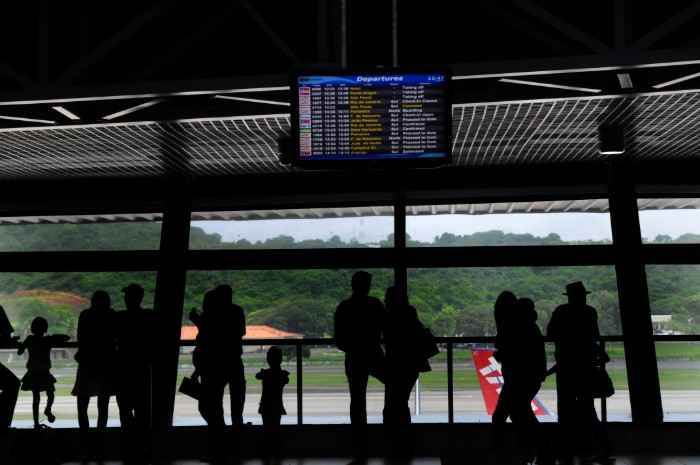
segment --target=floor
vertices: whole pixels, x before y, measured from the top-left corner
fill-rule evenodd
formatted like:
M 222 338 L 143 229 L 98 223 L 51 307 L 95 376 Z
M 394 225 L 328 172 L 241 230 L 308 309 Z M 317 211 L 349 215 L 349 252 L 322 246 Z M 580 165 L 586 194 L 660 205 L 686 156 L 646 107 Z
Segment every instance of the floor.
M 700 465 L 700 456 L 663 455 L 665 456 L 621 456 L 616 458 L 615 465 Z M 291 458 L 281 460 L 278 465 L 357 465 L 361 463 L 348 458 Z M 436 457 L 424 457 L 398 461 L 380 458 L 372 458 L 360 464 L 364 465 L 441 465 L 440 459 Z M 105 461 L 103 462 L 66 462 L 60 465 L 123 465 L 122 461 Z M 167 465 L 201 465 L 205 463 L 198 460 L 176 460 Z M 244 460 L 238 465 L 266 465 L 263 461 L 258 459 Z M 481 461 L 465 460 L 464 464 L 477 465 Z M 486 459 L 485 463 L 489 465 L 498 465 L 495 461 Z

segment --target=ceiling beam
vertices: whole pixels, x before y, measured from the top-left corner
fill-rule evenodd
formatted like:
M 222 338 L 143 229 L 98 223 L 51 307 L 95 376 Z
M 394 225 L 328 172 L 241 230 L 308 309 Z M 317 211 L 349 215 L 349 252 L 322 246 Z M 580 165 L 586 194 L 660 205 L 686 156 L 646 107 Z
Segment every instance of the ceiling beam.
M 545 75 L 575 72 L 627 69 L 700 64 L 700 48 L 685 48 L 683 49 L 668 49 L 651 51 L 641 50 L 631 50 L 617 51 L 612 49 L 605 53 L 540 59 L 523 59 L 483 62 L 465 62 L 452 64 L 451 68 L 455 76 L 464 76 L 470 78 L 540 75 Z
M 564 43 L 555 38 L 550 35 L 545 33 L 528 21 L 504 8 L 505 5 L 501 4 L 496 5 L 492 2 L 488 0 L 481 0 L 479 5 L 490 14 L 501 19 L 510 27 L 522 33 L 527 35 L 541 43 L 550 47 L 555 50 L 567 50 L 570 48 Z
M 265 33 L 272 42 L 288 59 L 294 63 L 298 63 L 299 59 L 296 55 L 283 39 L 280 38 L 259 13 L 249 2 L 248 0 L 239 0 L 239 2 L 248 13 L 261 30 Z
M 614 22 L 614 45 L 617 50 L 625 48 L 626 41 L 625 18 L 625 0 L 614 0 L 613 10 Z
M 550 13 L 550 12 L 540 6 L 533 3 L 528 0 L 514 0 L 513 4 L 520 9 L 532 16 L 544 22 L 560 32 L 571 40 L 578 42 L 595 52 L 602 53 L 609 51 L 610 47 L 605 44 L 598 39 L 579 29 L 575 26 Z
M 71 84 L 85 71 L 106 58 L 109 53 L 131 38 L 152 21 L 163 14 L 179 2 L 164 0 L 146 9 L 139 15 L 130 21 L 127 25 L 107 39 L 102 42 L 90 53 L 79 60 L 71 66 L 58 77 L 56 84 L 61 85 Z
M 41 0 L 39 3 L 39 9 L 37 31 L 38 41 L 37 39 L 38 49 L 37 57 L 38 59 L 37 68 L 39 71 L 39 81 L 43 83 L 47 83 L 49 74 L 49 4 L 48 0 Z
M 133 79 L 146 79 L 158 72 L 168 65 L 174 63 L 190 50 L 198 43 L 208 38 L 215 32 L 219 30 L 229 19 L 232 15 L 232 9 L 230 4 L 224 4 L 221 9 L 218 9 L 212 13 L 206 22 L 201 23 L 197 29 L 191 34 L 173 46 L 168 51 L 152 61 L 150 66 L 146 70 L 135 73 Z
M 674 15 L 635 42 L 632 47 L 639 49 L 647 49 L 668 35 L 674 32 L 684 25 L 687 22 L 691 20 L 700 13 L 700 2 L 695 1 L 689 6 Z

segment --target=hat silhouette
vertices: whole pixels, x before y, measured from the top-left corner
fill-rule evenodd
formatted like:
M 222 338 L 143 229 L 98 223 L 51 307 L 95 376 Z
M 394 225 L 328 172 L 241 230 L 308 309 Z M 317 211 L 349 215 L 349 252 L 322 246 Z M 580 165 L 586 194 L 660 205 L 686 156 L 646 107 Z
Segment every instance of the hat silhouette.
M 590 294 L 591 292 L 586 290 L 585 286 L 581 281 L 577 281 L 566 285 L 566 292 L 561 295 L 571 295 Z

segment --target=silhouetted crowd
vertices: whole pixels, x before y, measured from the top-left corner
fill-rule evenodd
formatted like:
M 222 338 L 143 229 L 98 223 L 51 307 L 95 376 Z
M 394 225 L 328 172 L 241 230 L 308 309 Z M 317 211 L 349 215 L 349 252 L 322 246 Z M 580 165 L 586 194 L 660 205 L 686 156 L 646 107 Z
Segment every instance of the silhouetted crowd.
M 609 358 L 601 346 L 596 310 L 586 303 L 587 290 L 580 281 L 565 286 L 568 302 L 555 309 L 545 331 L 555 344 L 554 365 L 548 369 L 543 335 L 537 323 L 538 315 L 533 300 L 505 291 L 498 296 L 493 309 L 497 332 L 494 357 L 499 362 L 503 383 L 492 418 L 495 448 L 502 446 L 508 417 L 518 435 L 522 462 L 554 463 L 554 457 L 569 463 L 575 454 L 607 461 L 612 453 L 609 438 L 594 409 L 594 398 L 610 396 L 615 391 L 604 367 Z M 352 294 L 338 305 L 333 319 L 336 346 L 345 353 L 345 368 L 350 394 L 350 416 L 357 455 L 366 453 L 367 389 L 370 376 L 385 384 L 384 422 L 403 451 L 410 450 L 410 442 L 405 441 L 411 419 L 409 399 L 420 373 L 431 371 L 429 360 L 440 351 L 431 332 L 422 324 L 405 291 L 393 286 L 386 289 L 384 302 L 370 295 L 372 275 L 361 270 L 352 276 Z M 89 429 L 88 409 L 91 398 L 97 398 L 97 430 L 107 427 L 109 398 L 116 395 L 121 425 L 135 451 L 146 453 L 150 423 L 151 378 L 155 326 L 152 312 L 142 308 L 144 289 L 136 283 L 123 288 L 125 311 L 113 311 L 109 295 L 104 291 L 95 291 L 89 307 L 80 313 L 77 331 L 77 372 L 72 394 L 76 396 L 79 427 L 84 435 Z M 233 302 L 233 290 L 226 284 L 204 293 L 201 311 L 193 308 L 188 317 L 198 329 L 192 359 L 195 372 L 183 380 L 180 390 L 198 400 L 198 409 L 208 426 L 211 454 L 217 456 L 226 449 L 224 409 L 224 391 L 229 390 L 231 423 L 235 429 L 242 427 L 246 389 L 242 344 L 246 326 L 244 310 Z M 31 323 L 30 333 L 23 342 L 11 336 L 14 330 L 4 312 L 0 310 L 0 344 L 17 343 L 19 355 L 28 352 L 27 371 L 21 380 L 0 363 L 0 431 L 10 427 L 19 389 L 32 392 L 33 421 L 36 429 L 48 428 L 40 419 L 41 394 L 47 395 L 43 414 L 50 424 L 56 420 L 52 410 L 56 380 L 51 373 L 51 348 L 69 341 L 66 335 L 48 334 L 48 320 L 38 316 Z M 255 374 L 263 387 L 259 410 L 271 450 L 281 442 L 280 429 L 281 417 L 286 414 L 282 392 L 291 374 L 282 368 L 282 350 L 273 346 L 267 352 L 268 367 Z M 559 434 L 555 444 L 542 434 L 532 404 L 547 375 L 556 375 Z

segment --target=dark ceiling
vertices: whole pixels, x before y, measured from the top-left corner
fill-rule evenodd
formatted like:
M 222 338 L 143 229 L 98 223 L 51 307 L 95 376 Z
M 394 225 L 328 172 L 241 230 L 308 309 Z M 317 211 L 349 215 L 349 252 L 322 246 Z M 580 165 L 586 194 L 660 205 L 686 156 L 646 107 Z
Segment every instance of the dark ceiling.
M 14 2 L 4 6 L 3 51 L 0 61 L 0 179 L 153 178 L 174 174 L 198 177 L 290 173 L 290 169 L 277 163 L 276 139 L 289 131 L 287 73 L 293 66 L 311 63 L 390 65 L 395 57 L 402 66 L 433 64 L 450 66 L 454 73 L 454 168 L 473 166 L 602 162 L 595 148 L 597 126 L 606 121 L 624 121 L 631 155 L 635 160 L 700 160 L 700 139 L 694 137 L 700 123 L 700 1 L 649 2 L 508 0 L 504 1 L 321 0 L 298 2 L 235 0 L 224 2 L 57 2 L 43 1 Z M 143 104 L 142 110 L 108 120 L 104 117 Z M 268 100 L 273 103 L 220 99 L 218 95 Z M 505 82 L 504 78 L 535 81 L 548 87 Z M 75 121 L 51 107 L 59 106 L 80 117 Z M 662 87 L 658 85 L 695 74 L 699 76 Z M 621 73 L 631 81 L 631 87 L 621 86 Z

